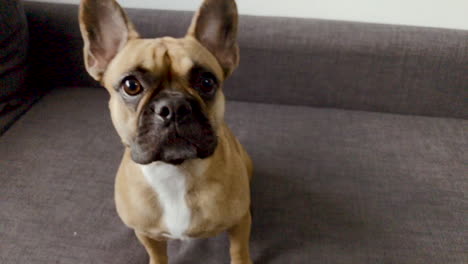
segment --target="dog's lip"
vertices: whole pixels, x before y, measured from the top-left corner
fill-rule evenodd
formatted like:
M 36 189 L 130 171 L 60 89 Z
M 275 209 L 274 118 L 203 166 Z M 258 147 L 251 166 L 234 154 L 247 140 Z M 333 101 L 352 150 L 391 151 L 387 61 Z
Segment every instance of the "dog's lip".
M 198 133 L 206 134 L 205 138 L 197 139 L 197 136 L 191 138 L 190 127 L 178 126 L 181 124 L 172 123 L 165 127 L 164 137 L 165 137 L 164 141 L 159 142 L 163 144 L 152 145 L 152 140 L 148 137 L 158 137 L 158 135 L 152 133 L 148 130 L 140 130 L 132 145 L 141 146 L 135 148 L 138 149 L 143 146 L 143 151 L 151 155 L 135 156 L 131 157 L 136 163 L 143 164 L 147 164 L 160 161 L 175 165 L 179 165 L 183 163 L 187 160 L 196 159 L 198 158 L 203 159 L 212 155 L 217 145 L 217 135 L 212 132 L 198 131 Z M 172 154 L 167 155 L 166 151 L 170 151 Z M 179 146 L 181 152 L 177 155 L 178 150 Z
M 165 162 L 168 163 L 169 163 L 173 165 L 179 165 L 186 161 L 186 159 L 174 159 L 176 160 L 172 160 Z
M 181 139 L 185 140 L 187 143 L 193 146 L 198 149 L 203 149 L 203 146 L 201 146 L 202 143 L 197 142 L 197 140 L 193 138 L 187 137 L 180 134 L 183 134 L 179 132 L 180 127 L 176 125 L 172 128 L 174 128 L 175 137 Z M 210 135 L 213 136 L 214 138 L 218 137 L 215 135 Z

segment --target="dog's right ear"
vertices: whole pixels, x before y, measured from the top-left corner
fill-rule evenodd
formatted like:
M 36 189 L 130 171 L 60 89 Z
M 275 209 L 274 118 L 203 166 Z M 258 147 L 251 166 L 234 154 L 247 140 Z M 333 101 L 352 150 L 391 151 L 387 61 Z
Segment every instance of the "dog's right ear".
M 130 39 L 139 38 L 138 34 L 123 10 L 115 0 L 82 0 L 80 5 L 79 16 L 80 29 L 84 42 L 84 55 L 85 65 L 88 72 L 96 81 L 101 81 L 103 75 L 106 70 L 108 65 L 111 61 Z

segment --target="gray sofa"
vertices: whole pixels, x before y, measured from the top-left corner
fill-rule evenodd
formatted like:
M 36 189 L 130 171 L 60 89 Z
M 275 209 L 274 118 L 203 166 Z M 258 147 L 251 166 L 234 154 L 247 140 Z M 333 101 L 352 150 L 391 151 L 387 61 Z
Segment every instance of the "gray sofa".
M 251 155 L 255 164 L 252 192 L 253 224 L 251 250 L 255 264 L 285 264 L 334 263 L 468 264 L 468 135 L 468 31 L 290 18 L 241 16 L 240 24 L 241 65 L 224 88 L 228 99 L 227 122 Z M 3 134 L 0 138 L 0 263 L 120 264 L 147 263 L 146 252 L 116 215 L 113 198 L 113 182 L 123 148 L 111 124 L 107 107 L 108 94 L 86 75 L 82 60 L 82 45 L 77 22 L 77 6 L 71 5 L 24 2 L 29 28 L 29 44 L 27 90 L 23 106 L 27 111 L 11 111 L 0 116 Z M 228 248 L 225 233 L 214 238 L 171 243 L 169 251 L 173 264 L 199 263 L 208 264 L 228 263 Z M 144 37 L 183 36 L 192 14 L 185 12 L 129 9 L 129 14 Z M 17 93 L 13 99 L 23 98 Z

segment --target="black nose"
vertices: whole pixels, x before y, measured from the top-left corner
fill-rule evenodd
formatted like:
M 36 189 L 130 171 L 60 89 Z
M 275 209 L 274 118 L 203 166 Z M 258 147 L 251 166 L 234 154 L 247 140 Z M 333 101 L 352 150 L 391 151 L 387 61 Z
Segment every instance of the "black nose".
M 166 123 L 175 121 L 180 122 L 186 119 L 192 112 L 192 108 L 189 102 L 184 98 L 177 97 L 175 98 L 162 98 L 154 102 L 154 111 L 158 117 L 159 117 Z

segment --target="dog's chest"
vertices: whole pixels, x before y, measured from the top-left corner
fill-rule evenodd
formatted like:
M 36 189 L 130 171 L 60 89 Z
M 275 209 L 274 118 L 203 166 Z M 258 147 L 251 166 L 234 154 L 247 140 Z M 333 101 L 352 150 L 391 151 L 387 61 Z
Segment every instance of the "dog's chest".
M 160 162 L 155 162 L 148 165 L 141 166 L 144 177 L 155 192 L 158 198 L 162 211 L 163 209 L 162 219 L 167 229 L 169 238 L 183 239 L 187 237 L 183 236 L 190 226 L 191 212 L 186 202 L 187 186 L 187 173 L 182 169 L 172 165 Z

